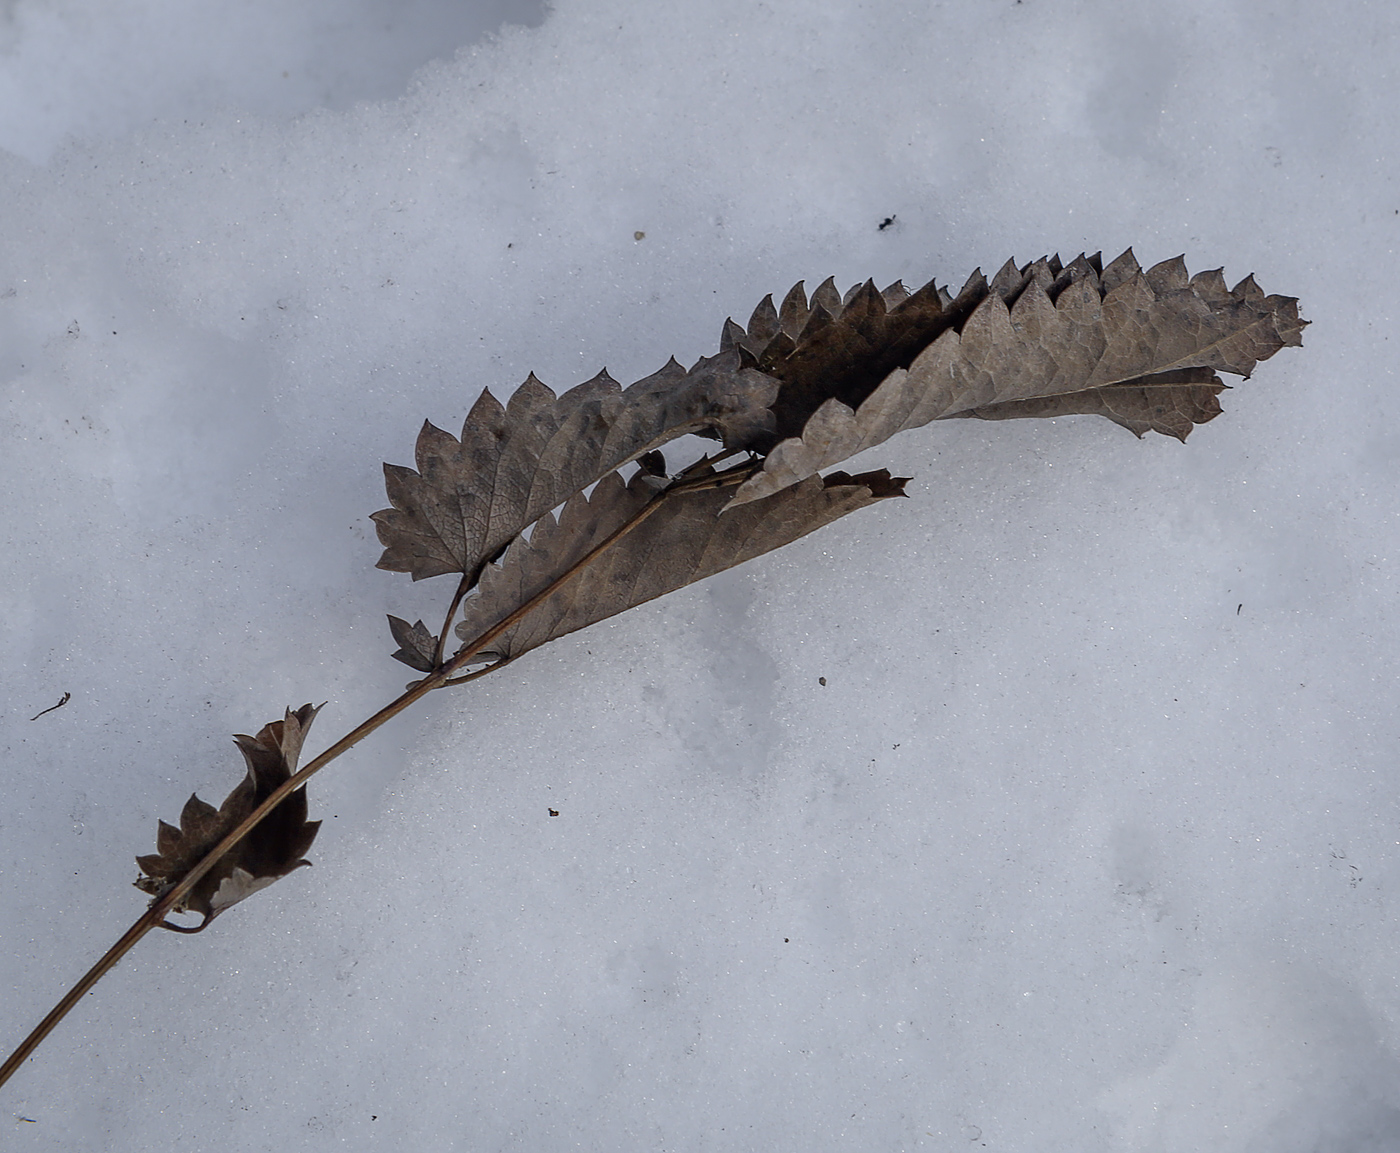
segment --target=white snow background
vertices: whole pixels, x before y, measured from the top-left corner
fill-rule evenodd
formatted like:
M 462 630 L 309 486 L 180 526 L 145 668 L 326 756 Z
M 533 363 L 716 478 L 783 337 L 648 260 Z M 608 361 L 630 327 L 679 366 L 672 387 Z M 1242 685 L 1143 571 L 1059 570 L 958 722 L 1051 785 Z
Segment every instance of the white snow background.
M 193 937 L 153 933 L 79 1006 L 0 1094 L 5 1150 L 992 1150 L 1022 1153 L 1379 1153 L 1400 1148 L 1400 789 L 1396 777 L 1397 441 L 1394 354 L 1400 7 L 1259 0 L 954 2 L 583 0 L 538 4 L 11 0 L 0 6 L 0 471 L 0 1043 L 7 1052 L 143 909 L 134 861 L 194 789 L 217 803 L 244 773 L 230 736 L 323 700 L 309 756 L 403 689 L 384 613 L 437 622 L 452 584 L 381 572 L 369 512 L 385 507 L 380 462 L 408 463 L 423 418 L 455 432 L 481 387 L 506 395 L 530 370 L 559 391 L 605 367 L 622 382 L 715 351 L 722 322 L 797 281 L 961 282 L 975 266 L 1133 246 L 1144 266 L 1173 255 L 1302 299 L 1306 346 L 1261 365 L 1186 446 L 1093 419 L 940 424 L 902 435 L 856 462 L 912 476 L 910 500 L 885 502 L 740 569 L 553 644 L 471 687 L 430 697 L 311 782 L 315 861 Z

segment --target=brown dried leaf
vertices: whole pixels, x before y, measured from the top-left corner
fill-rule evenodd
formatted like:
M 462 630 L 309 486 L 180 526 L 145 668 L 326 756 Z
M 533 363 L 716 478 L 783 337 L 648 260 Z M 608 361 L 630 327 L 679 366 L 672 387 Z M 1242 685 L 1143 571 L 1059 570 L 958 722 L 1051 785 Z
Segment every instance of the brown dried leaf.
M 1058 259 L 1038 261 L 1018 271 L 1009 261 L 983 292 L 972 279 L 946 314 L 981 293 L 967 319 L 948 325 L 906 367 L 895 367 L 868 395 L 852 404 L 847 363 L 863 332 L 887 326 L 918 294 L 879 319 L 880 295 L 862 289 L 848 309 L 859 303 L 865 317 L 832 346 L 837 384 L 804 424 L 801 436 L 784 440 L 768 454 L 763 470 L 738 490 L 733 505 L 760 499 L 910 428 L 953 416 L 1013 417 L 1099 412 L 1140 434 L 1153 429 L 1184 439 L 1192 426 L 1218 414 L 1216 370 L 1248 376 L 1256 364 L 1286 346 L 1302 344 L 1296 299 L 1262 294 L 1250 277 L 1229 291 L 1218 270 L 1189 277 L 1179 257 L 1142 272 L 1129 250 L 1099 273 L 1097 258 L 1081 258 L 1061 269 Z M 819 333 L 821 339 L 846 323 L 845 313 Z M 784 381 L 784 365 L 768 365 L 761 356 L 760 364 Z M 915 327 L 922 333 L 937 327 L 929 303 L 927 323 Z
M 870 281 L 852 291 L 844 302 L 830 277 L 814 293 L 809 305 L 801 281 L 788 292 L 780 311 L 774 311 L 771 297 L 764 297 L 745 330 L 728 320 L 721 336 L 721 349 L 738 346 L 755 357 L 760 370 L 782 382 L 773 406 L 774 432 L 754 439 L 753 447 L 764 452 L 781 439 L 799 434 L 805 423 L 823 402 L 833 397 L 855 408 L 895 368 L 908 366 L 917 354 L 941 333 L 964 322 L 988 291 L 987 282 L 976 272 L 954 301 L 932 281 L 911 295 L 898 282 L 880 293 Z
M 434 671 L 437 639 L 427 628 L 421 619 L 412 625 L 393 614 L 388 614 L 391 633 L 401 648 L 391 655 L 396 659 L 419 671 L 430 672 Z
M 192 794 L 181 813 L 179 829 L 161 820 L 158 827 L 157 853 L 135 858 L 144 874 L 134 884 L 156 898 L 178 882 L 280 785 L 289 779 L 295 769 L 305 735 L 319 709 L 308 704 L 263 728 L 256 737 L 237 734 L 234 738 L 247 763 L 247 775 L 217 809 Z M 315 838 L 321 822 L 308 822 L 305 788 L 294 791 L 208 871 L 174 909 L 202 914 L 204 920 L 193 931 L 198 931 L 227 908 L 309 862 L 302 859 Z
M 1067 394 L 984 406 L 951 415 L 990 420 L 1087 414 L 1102 415 L 1141 436 L 1151 430 L 1185 441 L 1193 426 L 1210 421 L 1223 412 L 1217 396 L 1228 387 L 1209 369 L 1192 369 L 1145 378 L 1140 381 Z
M 417 470 L 385 464 L 386 487 L 393 507 L 372 514 L 385 550 L 377 567 L 410 573 L 415 580 L 451 572 L 467 573 L 470 582 L 528 525 L 613 469 L 682 435 L 714 430 L 730 445 L 745 445 L 773 425 L 769 410 L 778 384 L 745 364 L 742 354 L 733 350 L 701 361 L 688 371 L 674 361 L 624 390 L 604 372 L 558 397 L 531 375 L 503 405 L 485 390 L 466 418 L 460 440 L 426 422 L 415 447 Z
M 903 495 L 904 479 L 881 472 L 852 477 L 840 472 L 824 479 L 817 477 L 720 517 L 731 492 L 720 488 L 657 496 L 655 480 L 639 472 L 627 483 L 615 472 L 600 481 L 589 498 L 579 494 L 567 503 L 557 523 L 551 515 L 540 519 L 529 541 L 518 539 L 508 551 L 502 563 L 485 569 L 477 593 L 466 601 L 457 633 L 464 641 L 475 641 L 563 574 L 654 500 L 661 504 L 636 530 L 617 541 L 521 620 L 491 642 L 491 656 L 512 659 L 533 648 L 794 541 L 840 517 L 888 497 Z

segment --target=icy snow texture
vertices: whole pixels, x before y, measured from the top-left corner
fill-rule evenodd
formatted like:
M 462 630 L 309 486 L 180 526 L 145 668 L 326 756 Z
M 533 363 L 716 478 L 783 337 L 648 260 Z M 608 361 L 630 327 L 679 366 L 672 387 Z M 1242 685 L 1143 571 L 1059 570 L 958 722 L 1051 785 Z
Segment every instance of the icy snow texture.
M 762 561 L 542 649 L 501 674 L 403 717 L 313 783 L 314 862 L 194 938 L 148 937 L 1 1092 L 7 1150 L 934 1150 L 1375 1153 L 1400 1147 L 1396 653 L 1395 169 L 1400 9 L 1246 0 L 900 3 L 574 0 L 513 10 L 528 26 L 480 32 L 511 9 L 421 3 L 398 43 L 382 39 L 388 3 L 245 5 L 10 1 L 0 9 L 0 384 L 4 384 L 0 652 L 5 799 L 0 814 L 0 1044 L 11 1046 L 142 909 L 133 862 L 193 789 L 219 798 L 243 771 L 229 740 L 308 700 L 327 700 L 313 752 L 402 687 L 383 613 L 433 620 L 450 589 L 373 570 L 381 459 L 407 463 L 422 418 L 453 428 L 483 385 L 504 394 L 531 370 L 559 389 L 607 367 L 621 381 L 714 351 L 722 320 L 798 279 L 954 280 L 1008 258 L 1134 246 L 1145 264 L 1174 254 L 1303 298 L 1307 347 L 1266 364 L 1185 447 L 1090 419 L 931 427 L 897 438 L 858 463 L 914 476 L 912 498 L 867 511 Z

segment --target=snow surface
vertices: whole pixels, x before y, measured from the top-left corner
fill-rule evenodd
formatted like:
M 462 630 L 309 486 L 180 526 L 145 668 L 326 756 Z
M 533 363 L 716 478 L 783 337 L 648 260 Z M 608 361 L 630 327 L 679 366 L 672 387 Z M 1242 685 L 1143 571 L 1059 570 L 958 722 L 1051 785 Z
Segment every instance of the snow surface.
M 978 264 L 1134 246 L 1144 264 L 1174 255 L 1303 299 L 1307 347 L 1267 362 L 1185 446 L 1088 419 L 938 425 L 901 436 L 858 462 L 913 476 L 912 499 L 866 511 L 765 559 L 544 648 L 498 675 L 403 716 L 312 782 L 316 861 L 191 938 L 155 933 L 102 982 L 0 1094 L 6 1150 L 927 1150 L 1364 1153 L 1400 1149 L 1400 788 L 1396 784 L 1397 456 L 1394 331 L 1400 7 L 1287 0 L 880 2 L 558 0 L 554 5 L 11 0 L 0 7 L 0 380 L 4 387 L 0 649 L 0 1042 L 8 1050 L 143 909 L 133 862 L 193 789 L 218 801 L 243 771 L 229 740 L 306 701 L 328 701 L 308 745 L 320 749 L 402 689 L 383 613 L 435 619 L 450 589 L 373 569 L 381 460 L 409 463 L 419 421 L 455 428 L 482 386 L 505 394 L 531 370 L 560 390 L 606 366 L 621 381 L 714 351 L 722 321 L 797 280 L 960 281 Z

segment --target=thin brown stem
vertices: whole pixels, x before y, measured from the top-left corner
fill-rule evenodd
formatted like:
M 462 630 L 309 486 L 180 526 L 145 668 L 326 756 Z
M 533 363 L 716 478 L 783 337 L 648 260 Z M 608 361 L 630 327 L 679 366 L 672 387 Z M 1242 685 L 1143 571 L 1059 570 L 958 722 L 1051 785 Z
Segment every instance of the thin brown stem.
M 438 636 L 433 657 L 433 665 L 435 669 L 442 665 L 448 636 L 461 601 L 475 584 L 480 575 L 479 571 L 475 574 L 463 574 L 451 601 Z
M 456 686 L 468 683 L 488 674 L 493 673 L 512 663 L 515 658 L 504 658 L 482 669 L 444 681 L 436 687 L 441 688 Z
M 462 684 L 505 666 L 507 659 L 467 675 L 453 676 L 490 643 L 545 601 L 603 553 L 647 520 L 667 499 L 683 493 L 739 484 L 756 468 L 750 463 L 705 476 L 690 476 L 688 471 L 630 517 L 627 521 L 532 598 L 455 653 L 446 664 L 438 657 L 438 668 L 346 734 L 279 786 L 180 880 L 155 899 L 147 910 L 42 1020 L 0 1068 L 0 1085 L 4 1084 L 77 1002 L 153 928 L 160 927 L 165 918 L 212 868 L 286 798 L 319 771 L 398 714 L 437 688 Z M 448 619 L 449 623 L 466 590 L 460 589 Z M 183 926 L 170 926 L 177 931 L 187 931 Z
M 0 1085 L 4 1084 L 62 1019 L 99 980 L 165 916 L 153 905 L 107 952 L 53 1008 L 0 1067 Z

